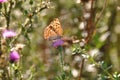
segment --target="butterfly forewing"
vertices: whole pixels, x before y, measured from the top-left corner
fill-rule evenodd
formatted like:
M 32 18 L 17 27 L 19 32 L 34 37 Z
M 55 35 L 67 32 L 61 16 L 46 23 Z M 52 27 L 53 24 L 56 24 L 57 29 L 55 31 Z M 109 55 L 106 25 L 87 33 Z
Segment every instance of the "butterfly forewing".
M 55 19 L 45 28 L 44 33 L 44 38 L 47 39 L 51 40 L 52 39 L 61 38 L 62 34 L 63 34 L 63 30 L 60 23 L 58 18 Z

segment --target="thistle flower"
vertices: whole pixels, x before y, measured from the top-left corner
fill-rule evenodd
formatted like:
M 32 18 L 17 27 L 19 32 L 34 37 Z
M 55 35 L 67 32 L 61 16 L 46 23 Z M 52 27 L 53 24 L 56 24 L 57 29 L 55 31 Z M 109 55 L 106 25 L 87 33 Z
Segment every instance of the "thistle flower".
M 16 33 L 10 30 L 4 30 L 2 33 L 3 38 L 8 38 L 16 36 Z
M 63 45 L 64 41 L 61 39 L 59 39 L 55 41 L 54 40 L 53 45 L 54 47 L 58 47 Z
M 10 54 L 9 58 L 11 63 L 16 62 L 19 60 L 20 56 L 18 52 L 16 51 L 12 51 Z
M 0 0 L 0 3 L 8 1 L 6 0 Z

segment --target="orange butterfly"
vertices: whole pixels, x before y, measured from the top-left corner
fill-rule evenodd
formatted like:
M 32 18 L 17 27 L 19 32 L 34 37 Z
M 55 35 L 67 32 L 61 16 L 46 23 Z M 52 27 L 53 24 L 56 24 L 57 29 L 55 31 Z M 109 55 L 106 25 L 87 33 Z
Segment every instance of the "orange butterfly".
M 61 38 L 63 33 L 63 30 L 61 26 L 60 22 L 58 18 L 56 18 L 45 28 L 44 33 L 44 39 L 51 40 L 53 40 Z

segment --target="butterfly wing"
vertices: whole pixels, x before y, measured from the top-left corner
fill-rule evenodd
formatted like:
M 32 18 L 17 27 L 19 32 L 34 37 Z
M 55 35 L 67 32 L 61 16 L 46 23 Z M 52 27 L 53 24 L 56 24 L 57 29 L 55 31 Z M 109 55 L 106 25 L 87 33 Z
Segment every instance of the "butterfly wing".
M 47 39 L 51 39 L 60 38 L 62 36 L 63 30 L 60 23 L 58 18 L 55 19 L 45 28 L 44 33 L 44 38 Z
M 57 34 L 52 30 L 51 29 L 49 26 L 45 28 L 44 33 L 44 38 L 47 39 L 48 39 L 53 36 L 57 36 Z
M 54 18 L 56 19 L 52 22 L 55 24 L 52 24 L 53 28 L 55 29 L 55 33 L 60 36 L 62 36 L 63 32 L 63 30 L 61 26 L 60 22 L 58 18 Z

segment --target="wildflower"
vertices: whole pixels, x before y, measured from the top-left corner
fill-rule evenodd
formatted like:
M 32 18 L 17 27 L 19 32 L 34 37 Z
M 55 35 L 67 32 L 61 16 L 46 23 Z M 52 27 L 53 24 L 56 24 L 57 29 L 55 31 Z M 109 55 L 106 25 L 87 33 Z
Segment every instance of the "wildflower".
M 3 38 L 8 38 L 16 36 L 16 33 L 10 30 L 4 30 L 2 34 Z
M 53 45 L 54 47 L 58 47 L 63 45 L 64 41 L 61 39 L 59 39 L 55 41 L 54 40 Z
M 16 51 L 12 51 L 10 54 L 9 59 L 10 57 L 10 62 L 13 62 L 11 63 L 16 62 L 19 60 L 20 56 L 18 52 Z
M 0 0 L 0 3 L 8 1 L 6 0 Z

